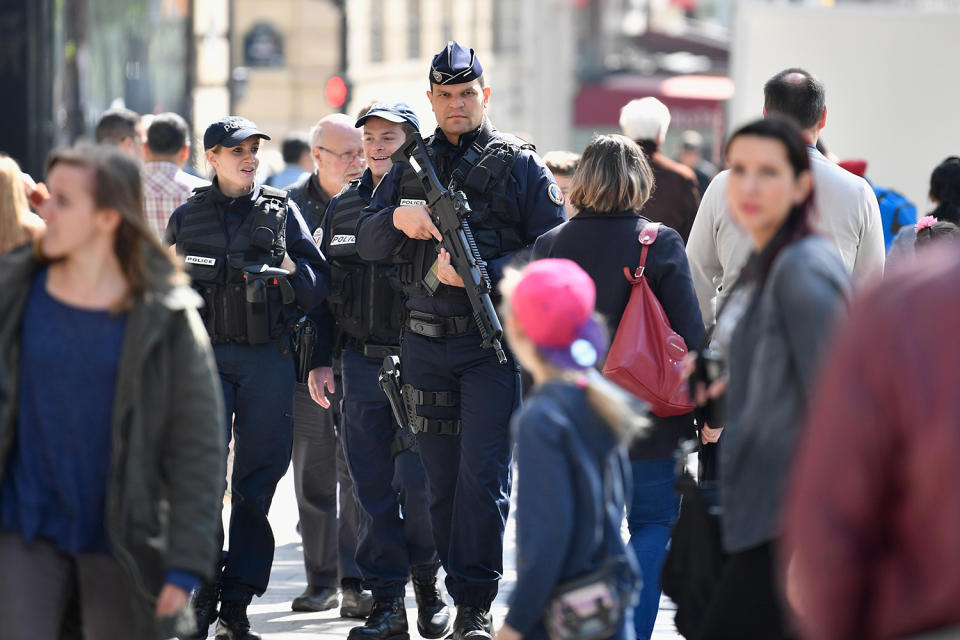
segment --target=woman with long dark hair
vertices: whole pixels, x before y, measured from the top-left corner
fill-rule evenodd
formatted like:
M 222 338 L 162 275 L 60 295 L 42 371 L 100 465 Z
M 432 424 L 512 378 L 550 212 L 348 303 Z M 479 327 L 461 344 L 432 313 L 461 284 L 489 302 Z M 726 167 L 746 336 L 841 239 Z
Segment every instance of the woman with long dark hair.
M 47 227 L 35 244 L 11 251 L 0 258 L 0 522 L 0 636 L 14 640 L 59 639 L 70 600 L 78 603 L 84 639 L 169 637 L 176 629 L 159 623 L 185 611 L 190 589 L 202 578 L 209 577 L 217 552 L 216 535 L 224 472 L 222 400 L 210 345 L 197 311 L 201 301 L 144 221 L 139 166 L 116 150 L 90 147 L 54 151 L 47 164 L 47 182 L 51 195 L 39 208 Z
M 728 381 L 714 382 L 708 394 L 717 397 L 726 386 L 726 413 L 720 445 L 720 473 L 723 548 L 729 555 L 705 617 L 700 638 L 782 638 L 790 635 L 781 603 L 781 591 L 774 565 L 784 483 L 820 355 L 835 317 L 844 307 L 848 276 L 835 246 L 810 230 L 809 213 L 813 187 L 806 146 L 798 130 L 791 122 L 771 117 L 748 124 L 733 133 L 725 149 L 730 173 L 726 192 L 732 216 L 753 240 L 753 251 L 718 317 L 710 347 L 728 362 Z

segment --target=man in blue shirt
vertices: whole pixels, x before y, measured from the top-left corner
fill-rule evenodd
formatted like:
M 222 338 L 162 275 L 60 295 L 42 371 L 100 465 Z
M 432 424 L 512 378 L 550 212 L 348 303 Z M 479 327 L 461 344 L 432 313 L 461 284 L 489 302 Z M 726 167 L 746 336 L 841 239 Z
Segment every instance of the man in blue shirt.
M 437 550 L 447 574 L 446 585 L 458 608 L 452 636 L 456 640 L 491 638 L 492 621 L 489 612 L 502 572 L 502 541 L 509 505 L 511 459 L 509 421 L 520 397 L 519 367 L 508 350 L 506 364 L 500 364 L 493 350 L 483 348 L 467 295 L 446 251 L 437 244 L 441 237 L 427 207 L 423 187 L 408 163 L 396 163 L 382 180 L 358 224 L 357 249 L 361 259 L 377 261 L 391 256 L 402 261 L 398 276 L 406 297 L 406 320 L 401 341 L 402 380 L 407 410 L 428 478 L 431 494 L 431 517 Z M 532 146 L 515 137 L 495 130 L 484 115 L 490 94 L 474 51 L 452 41 L 431 61 L 429 98 L 439 126 L 426 143 L 442 183 L 464 192 L 473 211 L 468 221 L 494 287 L 502 275 L 504 265 L 529 246 L 539 235 L 565 220 L 562 192 Z

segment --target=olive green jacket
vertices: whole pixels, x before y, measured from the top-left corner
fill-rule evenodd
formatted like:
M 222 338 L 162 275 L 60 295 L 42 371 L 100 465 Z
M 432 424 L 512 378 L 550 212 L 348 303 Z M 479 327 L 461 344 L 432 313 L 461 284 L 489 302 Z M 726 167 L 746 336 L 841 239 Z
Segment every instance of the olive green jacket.
M 219 552 L 217 531 L 225 480 L 226 447 L 222 392 L 208 336 L 196 310 L 201 299 L 188 285 L 148 285 L 149 293 L 139 297 L 129 311 L 119 366 L 112 418 L 112 446 L 105 515 L 111 552 L 124 570 L 145 615 L 153 609 L 168 569 L 185 570 L 209 579 Z M 20 343 L 20 324 L 32 278 L 40 267 L 28 246 L 0 255 L 0 480 L 0 484 L 16 435 Z M 173 268 L 152 247 L 145 247 L 151 281 L 166 282 Z

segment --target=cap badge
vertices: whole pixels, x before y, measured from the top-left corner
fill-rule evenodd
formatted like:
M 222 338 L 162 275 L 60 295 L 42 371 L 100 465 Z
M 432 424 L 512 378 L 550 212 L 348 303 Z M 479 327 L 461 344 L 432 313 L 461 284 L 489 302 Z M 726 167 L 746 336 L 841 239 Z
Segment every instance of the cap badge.
M 432 69 L 432 76 L 435 81 L 435 82 L 440 83 L 442 80 L 442 74 L 436 69 Z

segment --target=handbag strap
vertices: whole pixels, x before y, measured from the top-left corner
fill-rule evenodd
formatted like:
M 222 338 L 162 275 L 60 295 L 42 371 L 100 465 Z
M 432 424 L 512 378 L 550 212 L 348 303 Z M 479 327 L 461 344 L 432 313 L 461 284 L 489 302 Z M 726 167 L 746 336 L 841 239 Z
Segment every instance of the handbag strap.
M 623 268 L 626 279 L 633 284 L 638 284 L 640 280 L 644 275 L 646 261 L 649 248 L 657 238 L 662 223 L 648 222 L 641 231 L 638 239 L 642 247 L 639 265 L 632 275 L 628 267 Z

